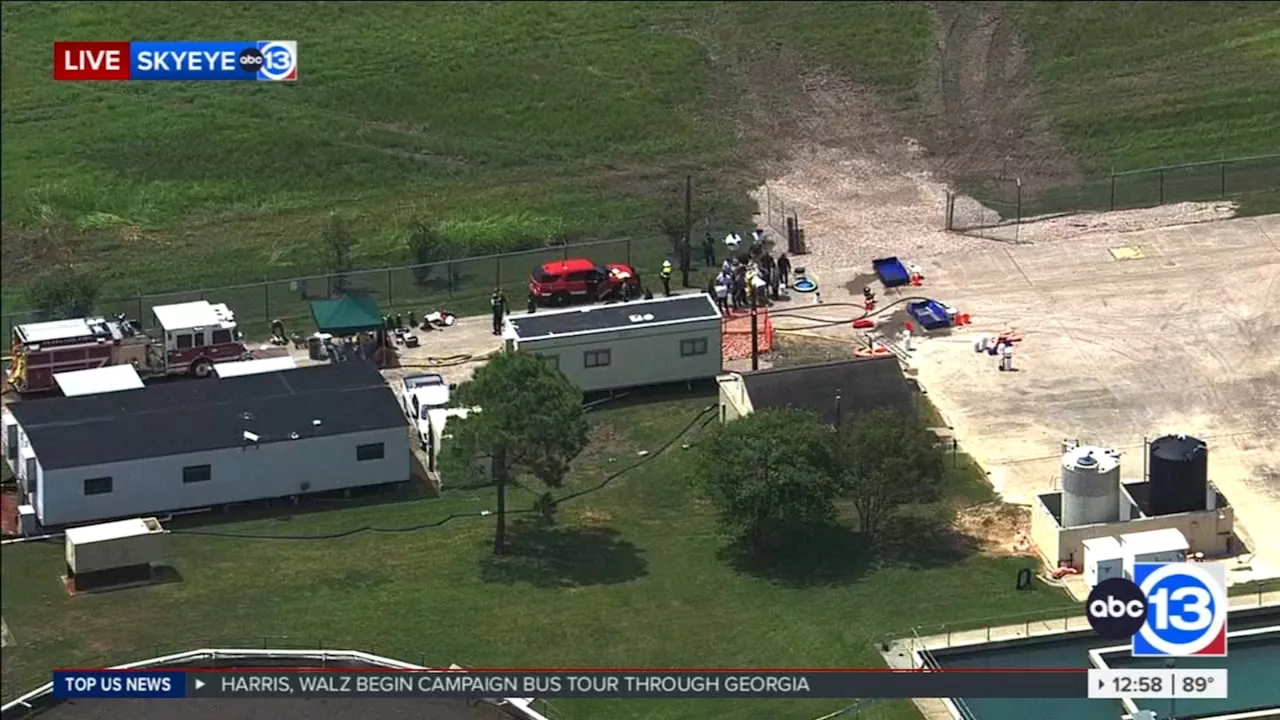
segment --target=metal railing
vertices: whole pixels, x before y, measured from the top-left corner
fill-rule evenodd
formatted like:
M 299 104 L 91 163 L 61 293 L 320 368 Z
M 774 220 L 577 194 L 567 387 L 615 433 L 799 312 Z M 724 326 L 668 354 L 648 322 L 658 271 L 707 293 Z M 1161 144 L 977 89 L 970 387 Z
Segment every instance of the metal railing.
M 417 311 L 445 310 L 468 313 L 479 312 L 495 286 L 505 290 L 511 303 L 520 303 L 531 269 L 543 263 L 582 255 L 600 263 L 623 263 L 634 266 L 642 277 L 656 275 L 662 259 L 670 252 L 670 240 L 656 235 L 555 245 L 521 252 L 462 258 L 426 264 L 396 266 L 264 281 L 196 290 L 156 293 L 139 293 L 131 297 L 113 297 L 97 301 L 94 313 L 102 315 L 125 314 L 149 325 L 153 306 L 201 300 L 226 303 L 233 309 L 243 329 L 258 326 L 265 331 L 271 319 L 296 320 L 309 317 L 308 301 L 333 297 L 344 292 L 368 294 L 376 298 L 384 311 L 413 309 Z M 41 320 L 36 310 L 0 314 L 0 337 L 7 339 L 15 325 Z
M 1153 207 L 1180 202 L 1209 201 L 1280 189 L 1280 154 L 1228 159 L 1112 173 L 1074 185 L 1032 189 L 1025 186 L 1016 178 L 962 180 L 956 184 L 965 190 L 965 194 L 948 194 L 946 210 L 946 230 L 984 235 L 983 231 L 1003 228 L 1015 232 L 1018 225 L 1055 216 Z

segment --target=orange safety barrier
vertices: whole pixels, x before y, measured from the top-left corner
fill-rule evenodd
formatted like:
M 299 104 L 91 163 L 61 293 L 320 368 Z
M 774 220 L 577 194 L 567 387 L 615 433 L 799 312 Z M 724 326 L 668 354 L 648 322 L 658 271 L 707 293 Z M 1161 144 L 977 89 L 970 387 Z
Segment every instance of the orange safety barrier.
M 723 321 L 722 356 L 725 361 L 749 359 L 752 351 L 751 342 L 751 319 L 749 310 L 729 310 Z M 758 309 L 757 325 L 758 349 L 760 353 L 770 352 L 772 348 L 774 329 L 767 309 Z

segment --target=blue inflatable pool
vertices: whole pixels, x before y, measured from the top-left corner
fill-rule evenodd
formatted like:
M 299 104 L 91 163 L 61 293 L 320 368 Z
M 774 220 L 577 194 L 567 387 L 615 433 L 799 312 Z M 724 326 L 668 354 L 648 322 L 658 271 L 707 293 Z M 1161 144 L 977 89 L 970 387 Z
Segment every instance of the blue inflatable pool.
M 902 286 L 909 284 L 910 279 L 908 270 L 897 257 L 889 257 L 872 260 L 873 268 L 884 287 L 888 288 Z
M 952 325 L 945 306 L 933 300 L 925 300 L 908 303 L 907 311 L 924 330 L 935 330 L 947 328 Z

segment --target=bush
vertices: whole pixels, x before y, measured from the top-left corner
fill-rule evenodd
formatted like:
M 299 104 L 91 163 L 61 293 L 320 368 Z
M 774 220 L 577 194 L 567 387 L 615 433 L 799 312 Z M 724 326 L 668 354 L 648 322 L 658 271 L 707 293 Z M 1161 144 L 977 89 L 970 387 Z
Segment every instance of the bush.
M 84 317 L 92 313 L 100 293 L 100 283 L 97 277 L 88 273 L 67 268 L 52 270 L 38 277 L 27 287 L 26 292 L 29 303 L 36 309 L 39 319 L 46 320 L 80 317 Z
M 564 222 L 561 218 L 524 213 L 513 215 L 496 215 L 479 218 L 467 218 L 451 220 L 440 225 L 438 231 L 442 240 L 471 256 L 499 254 L 529 250 L 560 244 L 566 235 Z

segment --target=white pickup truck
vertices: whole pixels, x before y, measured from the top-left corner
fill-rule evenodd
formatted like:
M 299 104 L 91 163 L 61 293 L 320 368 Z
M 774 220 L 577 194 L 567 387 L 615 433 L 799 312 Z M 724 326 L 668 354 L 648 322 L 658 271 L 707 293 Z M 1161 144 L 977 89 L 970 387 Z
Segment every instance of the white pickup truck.
M 400 399 L 403 410 L 411 422 L 420 445 L 425 451 L 433 444 L 429 410 L 442 410 L 448 406 L 450 399 L 450 388 L 440 374 L 423 374 L 403 378 L 400 392 Z

